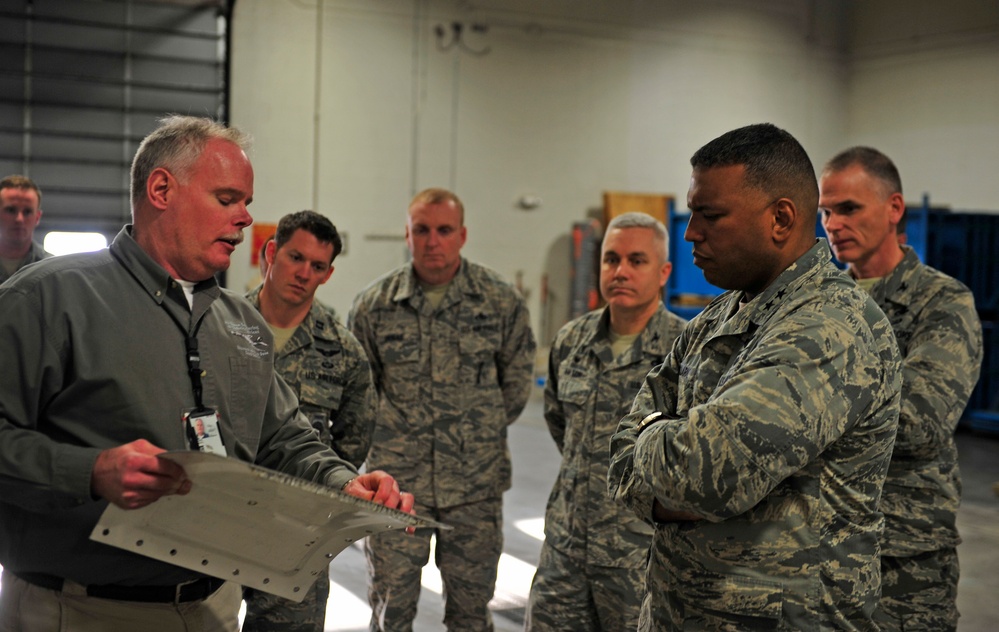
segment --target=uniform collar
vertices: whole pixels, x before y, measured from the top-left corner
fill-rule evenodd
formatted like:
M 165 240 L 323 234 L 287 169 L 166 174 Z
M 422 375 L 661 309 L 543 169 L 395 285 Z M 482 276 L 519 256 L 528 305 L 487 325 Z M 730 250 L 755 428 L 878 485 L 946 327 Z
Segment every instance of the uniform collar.
M 672 348 L 672 340 L 676 337 L 668 335 L 671 324 L 670 315 L 661 301 L 638 338 L 638 348 L 641 353 L 657 356 L 665 356 Z M 599 344 L 610 344 L 610 309 L 605 306 L 600 314 L 598 325 L 589 332 L 583 342 L 586 346 L 595 347 Z
M 441 304 L 441 308 L 452 302 L 448 298 L 457 296 L 470 295 L 477 296 L 482 294 L 468 273 L 468 261 L 462 256 L 458 270 L 449 285 L 445 299 Z M 393 302 L 402 302 L 410 300 L 417 292 L 419 281 L 411 263 L 402 276 L 401 281 L 392 298 Z
M 908 304 L 912 298 L 911 290 L 915 285 L 915 278 L 922 265 L 915 251 L 911 246 L 903 245 L 904 256 L 897 266 L 870 289 L 871 296 L 879 305 L 888 300 L 900 304 Z
M 735 312 L 744 293 L 737 291 L 728 292 L 720 298 L 725 307 L 720 308 L 717 318 L 723 320 L 733 313 L 726 324 L 727 333 L 734 334 L 749 331 L 762 325 L 780 311 L 788 296 L 792 294 L 810 278 L 816 274 L 819 268 L 828 263 L 832 256 L 826 238 L 817 238 L 815 244 L 806 252 L 789 266 L 762 292 L 740 310 Z

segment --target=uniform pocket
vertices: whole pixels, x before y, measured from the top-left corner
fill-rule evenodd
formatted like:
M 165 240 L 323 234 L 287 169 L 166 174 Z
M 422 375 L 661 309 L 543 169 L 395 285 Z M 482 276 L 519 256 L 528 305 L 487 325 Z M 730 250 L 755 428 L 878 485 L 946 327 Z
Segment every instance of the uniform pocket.
M 683 630 L 727 630 L 771 632 L 786 629 L 781 623 L 784 607 L 784 590 L 781 582 L 738 576 L 723 576 L 701 584 L 698 589 L 687 594 L 690 600 L 684 619 Z
M 300 398 L 300 410 L 319 434 L 323 442 L 328 444 L 330 440 L 331 417 L 333 409 L 333 400 L 314 390 L 307 391 L 303 389 Z
M 402 333 L 382 335 L 377 338 L 377 347 L 383 364 L 389 365 L 410 363 L 419 361 L 419 343 L 416 335 L 408 336 Z
M 498 335 L 489 335 L 482 332 L 467 331 L 462 333 L 458 341 L 460 356 L 460 385 L 465 386 L 496 387 L 499 382 L 496 360 L 500 347 Z
M 395 334 L 382 335 L 378 337 L 376 342 L 383 373 L 382 385 L 388 398 L 395 403 L 414 401 L 418 397 L 419 389 L 420 350 L 419 341 L 415 333 L 411 335 Z
M 591 378 L 584 377 L 580 377 L 573 375 L 560 373 L 558 377 L 557 394 L 559 400 L 564 404 L 570 404 L 579 407 L 583 406 L 589 397 L 593 394 L 595 386 Z

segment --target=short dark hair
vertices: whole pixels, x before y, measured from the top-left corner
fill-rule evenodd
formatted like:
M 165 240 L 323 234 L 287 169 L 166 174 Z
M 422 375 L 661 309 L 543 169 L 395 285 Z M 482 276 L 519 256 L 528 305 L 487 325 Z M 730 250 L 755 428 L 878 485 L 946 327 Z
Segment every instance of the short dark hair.
M 823 173 L 839 172 L 855 164 L 860 166 L 872 177 L 878 180 L 883 184 L 885 197 L 898 193 L 902 195 L 902 184 L 898 169 L 890 158 L 878 150 L 867 146 L 855 146 L 840 152 L 826 163 Z
M 40 205 L 42 195 L 40 190 L 32 180 L 25 176 L 17 174 L 13 174 L 5 177 L 0 181 L 0 190 L 10 188 L 24 190 L 34 190 L 37 196 Z
M 788 132 L 769 123 L 763 123 L 746 126 L 726 133 L 711 141 L 698 150 L 690 159 L 691 166 L 696 169 L 744 165 L 746 184 L 760 190 L 775 198 L 786 197 L 792 200 L 801 211 L 815 215 L 817 211 L 819 195 L 817 182 L 812 164 L 802 145 Z
M 288 242 L 296 231 L 300 229 L 305 230 L 313 235 L 319 242 L 332 244 L 333 250 L 330 263 L 339 255 L 343 248 L 342 240 L 336 228 L 328 218 L 311 210 L 304 210 L 288 214 L 280 219 L 274 238 L 277 251 Z

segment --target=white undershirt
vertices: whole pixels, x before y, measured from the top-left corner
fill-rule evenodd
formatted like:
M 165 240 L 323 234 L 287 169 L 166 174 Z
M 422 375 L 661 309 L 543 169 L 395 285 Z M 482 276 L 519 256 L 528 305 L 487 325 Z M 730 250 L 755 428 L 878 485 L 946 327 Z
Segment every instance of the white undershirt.
M 181 287 L 187 300 L 189 305 L 189 309 L 193 310 L 193 289 L 196 284 L 193 282 L 178 279 L 174 279 Z

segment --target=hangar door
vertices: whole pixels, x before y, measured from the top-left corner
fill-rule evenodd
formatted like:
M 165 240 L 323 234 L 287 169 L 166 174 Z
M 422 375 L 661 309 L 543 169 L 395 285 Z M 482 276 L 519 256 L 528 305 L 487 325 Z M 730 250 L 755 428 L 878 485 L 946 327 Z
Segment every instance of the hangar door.
M 43 218 L 35 237 L 40 240 L 48 230 L 97 231 L 112 237 L 129 218 L 128 173 L 131 159 L 141 139 L 155 127 L 157 119 L 168 113 L 194 114 L 226 119 L 226 33 L 229 2 L 121 0 L 0 0 L 0 177 L 18 172 L 32 178 L 42 191 Z

